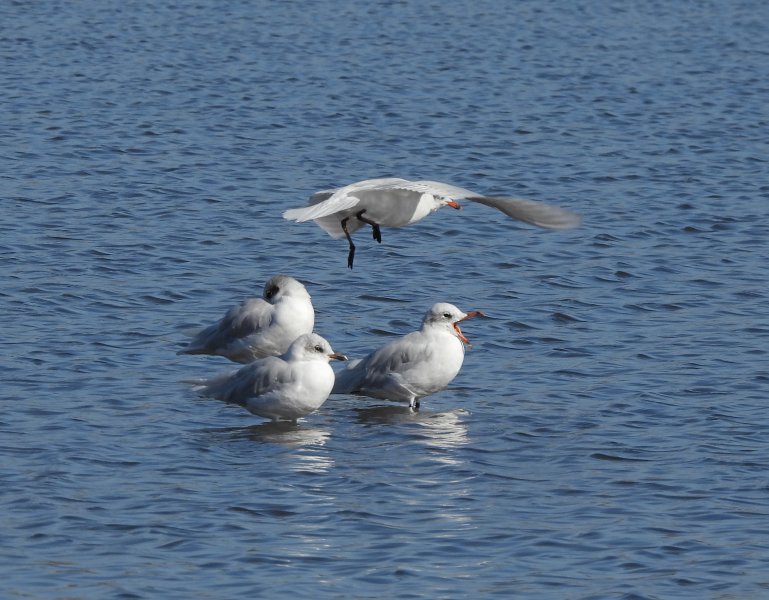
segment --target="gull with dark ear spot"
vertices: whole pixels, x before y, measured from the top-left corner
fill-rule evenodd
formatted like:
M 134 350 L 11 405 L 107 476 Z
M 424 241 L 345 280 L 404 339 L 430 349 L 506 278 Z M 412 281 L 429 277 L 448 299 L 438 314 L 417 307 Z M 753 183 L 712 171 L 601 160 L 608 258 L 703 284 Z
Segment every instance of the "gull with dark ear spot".
M 190 343 L 178 354 L 200 354 L 224 356 L 235 362 L 247 363 L 261 357 L 282 355 L 299 335 L 312 332 L 314 325 L 314 310 L 310 296 L 304 286 L 294 278 L 286 275 L 277 275 L 265 283 L 262 297 L 249 299 L 231 309 L 216 323 L 200 331 Z
M 407 402 L 413 410 L 419 407 L 420 399 L 443 389 L 456 377 L 462 365 L 464 357 L 464 345 L 469 343 L 458 324 L 471 318 L 485 315 L 479 311 L 463 312 L 454 305 L 441 302 L 433 305 L 425 314 L 420 330 L 390 342 L 360 360 L 351 361 L 348 367 L 337 373 L 332 394 L 354 394 L 395 401 Z
M 402 227 L 416 222 L 444 206 L 460 209 L 459 200 L 466 200 L 494 208 L 515 219 L 547 229 L 569 229 L 579 225 L 582 219 L 574 213 L 559 207 L 531 200 L 505 197 L 490 197 L 448 184 L 434 181 L 413 181 L 397 178 L 379 178 L 361 181 L 336 189 L 321 191 L 312 195 L 307 207 L 287 210 L 282 214 L 285 219 L 301 222 L 313 220 L 334 238 L 346 237 L 349 245 L 348 267 L 353 268 L 355 249 L 351 234 L 365 225 L 371 226 L 373 238 L 378 242 L 382 241 L 381 227 Z
M 293 421 L 317 410 L 328 398 L 334 383 L 334 374 L 328 360 L 346 360 L 345 356 L 335 352 L 324 338 L 314 333 L 300 335 L 291 345 L 286 353 L 279 357 L 268 357 L 257 360 L 241 368 L 237 372 L 198 383 L 197 389 L 201 395 L 240 405 L 252 413 L 276 421 L 282 420 Z

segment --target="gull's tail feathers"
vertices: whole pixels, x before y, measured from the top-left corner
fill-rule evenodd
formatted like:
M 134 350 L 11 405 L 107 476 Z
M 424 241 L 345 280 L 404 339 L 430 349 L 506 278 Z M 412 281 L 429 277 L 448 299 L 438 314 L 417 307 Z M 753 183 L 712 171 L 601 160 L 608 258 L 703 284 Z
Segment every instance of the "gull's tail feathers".
M 335 373 L 335 381 L 331 394 L 350 394 L 359 389 L 365 375 L 365 370 L 361 365 L 362 359 L 356 359 L 349 362 L 345 368 Z

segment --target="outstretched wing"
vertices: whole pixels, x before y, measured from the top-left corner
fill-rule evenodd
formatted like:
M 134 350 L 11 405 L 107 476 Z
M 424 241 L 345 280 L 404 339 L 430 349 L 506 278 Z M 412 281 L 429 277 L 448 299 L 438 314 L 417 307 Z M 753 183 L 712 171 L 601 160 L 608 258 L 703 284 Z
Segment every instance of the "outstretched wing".
M 459 200 L 464 199 L 482 204 L 496 209 L 515 219 L 544 228 L 555 229 L 568 229 L 576 227 L 581 223 L 581 217 L 570 211 L 557 206 L 533 200 L 504 197 L 489 197 L 480 195 L 467 189 L 435 181 L 417 181 L 401 187 L 411 190 Z
M 410 182 L 403 179 L 380 187 L 380 189 L 401 189 L 458 200 L 464 199 L 492 207 L 515 219 L 544 228 L 555 229 L 567 229 L 577 227 L 581 222 L 581 216 L 560 207 L 541 202 L 524 199 L 501 197 L 488 197 L 480 195 L 467 189 L 436 181 L 420 181 Z
M 343 211 L 356 206 L 360 200 L 357 193 L 381 188 L 399 182 L 410 183 L 405 180 L 394 178 L 381 178 L 361 181 L 335 190 L 326 190 L 314 193 L 310 198 L 307 207 L 286 210 L 283 214 L 284 219 L 302 222 L 317 219 Z
M 513 198 L 474 196 L 467 196 L 466 199 L 475 202 L 494 208 L 515 219 L 541 227 L 552 229 L 568 229 L 576 227 L 581 223 L 581 216 L 557 206 L 530 200 Z
M 386 184 L 382 185 L 380 189 L 399 189 L 411 191 L 420 194 L 430 194 L 434 196 L 458 200 L 460 199 L 478 196 L 478 194 L 467 189 L 440 182 L 427 180 L 421 181 L 411 181 L 399 179 L 401 180 L 394 180 Z
M 316 220 L 349 209 L 370 194 L 376 194 L 388 190 L 400 190 L 458 200 L 464 199 L 495 208 L 515 219 L 544 228 L 555 229 L 567 229 L 577 227 L 581 222 L 581 216 L 559 207 L 541 202 L 524 199 L 501 197 L 486 197 L 467 189 L 436 181 L 411 181 L 399 178 L 380 178 L 361 181 L 335 190 L 327 190 L 315 193 L 310 199 L 308 207 L 288 210 L 283 213 L 284 218 L 299 221 Z M 334 235 L 342 235 L 337 232 L 328 231 Z
M 333 194 L 322 199 L 325 194 L 319 195 L 317 194 L 312 197 L 318 197 L 317 202 L 306 207 L 286 210 L 283 214 L 284 219 L 302 222 L 313 220 L 340 212 L 355 206 L 360 201 L 357 197 L 350 195 L 338 195 Z

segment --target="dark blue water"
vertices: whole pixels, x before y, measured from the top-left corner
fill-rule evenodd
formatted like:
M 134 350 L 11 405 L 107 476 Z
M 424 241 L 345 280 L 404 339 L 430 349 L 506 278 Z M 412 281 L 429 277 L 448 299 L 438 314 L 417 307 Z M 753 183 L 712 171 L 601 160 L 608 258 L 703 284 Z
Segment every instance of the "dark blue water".
M 0 232 L 2 357 L 0 587 L 2 598 L 715 598 L 769 598 L 769 291 L 769 4 L 762 1 L 556 2 L 152 2 L 4 2 L 0 8 Z M 315 302 L 317 331 L 353 357 L 417 326 L 427 306 L 443 300 L 491 315 L 464 327 L 474 346 L 452 387 L 425 400 L 419 413 L 368 399 L 336 398 L 297 425 L 272 426 L 238 408 L 197 397 L 182 381 L 230 369 L 221 358 L 176 356 L 185 328 L 210 322 L 282 271 L 305 282 Z M 491 194 L 513 194 L 558 203 L 585 216 L 580 230 L 553 233 L 519 225 L 483 206 L 440 212 L 411 228 L 385 231 L 381 246 L 360 233 L 355 271 L 345 268 L 346 246 L 312 224 L 285 223 L 279 215 L 317 190 L 377 176 L 437 179 Z

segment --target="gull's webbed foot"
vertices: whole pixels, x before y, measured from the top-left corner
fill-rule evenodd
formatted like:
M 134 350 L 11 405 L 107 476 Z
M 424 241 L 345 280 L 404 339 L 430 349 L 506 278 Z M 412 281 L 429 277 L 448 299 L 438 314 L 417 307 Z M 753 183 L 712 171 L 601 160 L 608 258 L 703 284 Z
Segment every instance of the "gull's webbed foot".
M 365 209 L 360 211 L 356 214 L 356 218 L 362 222 L 368 224 L 372 227 L 372 234 L 374 239 L 379 243 L 381 243 L 381 232 L 379 224 L 372 220 L 363 217 L 364 212 L 365 214 Z

